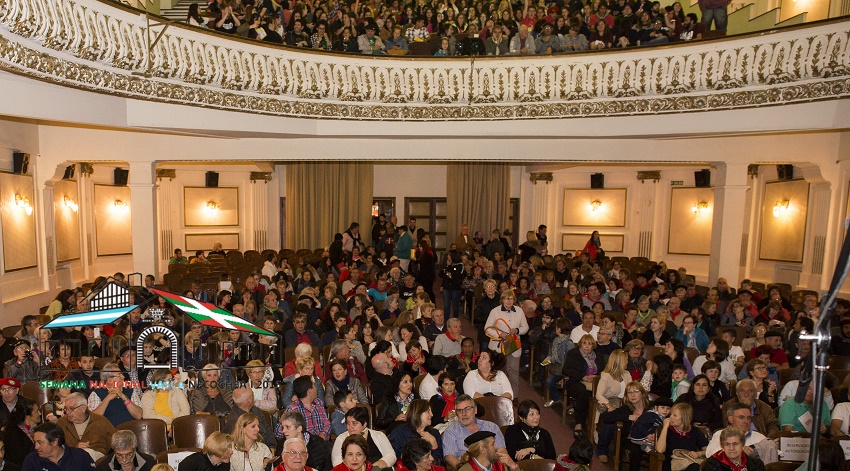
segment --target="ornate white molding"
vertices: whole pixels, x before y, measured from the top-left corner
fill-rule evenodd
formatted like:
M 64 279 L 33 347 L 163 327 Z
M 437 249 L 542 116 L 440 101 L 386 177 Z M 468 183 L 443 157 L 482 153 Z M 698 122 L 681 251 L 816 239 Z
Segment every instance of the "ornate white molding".
M 0 0 L 0 68 L 71 87 L 139 99 L 281 116 L 357 120 L 388 120 L 431 121 L 561 118 L 673 113 L 756 107 L 850 97 L 850 20 L 834 21 L 717 41 L 601 53 L 521 58 L 407 58 L 328 54 L 285 48 L 225 36 L 180 25 L 171 25 L 148 56 L 145 15 L 128 8 L 97 0 Z M 150 58 L 152 76 L 144 76 Z M 152 38 L 161 30 L 161 26 L 151 28 Z

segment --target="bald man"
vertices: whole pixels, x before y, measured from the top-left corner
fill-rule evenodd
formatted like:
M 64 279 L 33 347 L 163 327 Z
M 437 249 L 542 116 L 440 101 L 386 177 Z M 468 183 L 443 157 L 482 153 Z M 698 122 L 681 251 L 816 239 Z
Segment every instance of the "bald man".
M 259 408 L 254 405 L 255 398 L 253 392 L 247 388 L 238 388 L 233 390 L 232 397 L 234 404 L 227 418 L 223 431 L 228 434 L 232 432 L 238 419 L 242 414 L 250 412 L 259 418 L 260 432 L 263 438 L 264 443 L 272 450 L 276 449 L 277 441 L 271 425 L 268 419 Z
M 375 372 L 374 376 L 370 379 L 370 384 L 373 400 L 377 403 L 382 401 L 385 393 L 390 386 L 392 379 L 393 369 L 394 365 L 385 353 L 380 353 L 371 358 L 372 366 Z

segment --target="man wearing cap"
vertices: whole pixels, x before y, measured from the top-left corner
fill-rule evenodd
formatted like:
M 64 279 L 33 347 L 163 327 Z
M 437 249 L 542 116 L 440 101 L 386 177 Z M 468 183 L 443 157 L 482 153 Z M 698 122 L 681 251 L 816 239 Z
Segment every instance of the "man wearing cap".
M 447 427 L 442 436 L 444 447 L 444 457 L 447 464 L 455 469 L 462 464 L 463 455 L 469 445 L 465 440 L 477 432 L 489 432 L 495 440 L 495 446 L 499 453 L 507 454 L 504 438 L 498 426 L 494 423 L 476 418 L 477 406 L 471 396 L 464 394 L 456 398 L 455 409 L 458 420 Z M 484 470 L 488 468 L 490 461 L 486 465 L 480 469 Z
M 36 352 L 30 351 L 30 344 L 28 341 L 19 339 L 14 344 L 13 350 L 15 357 L 7 361 L 4 366 L 4 376 L 14 378 L 23 383 L 47 379 L 48 373 L 40 368 L 40 359 Z
M 496 433 L 487 431 L 479 431 L 470 435 L 464 440 L 464 444 L 468 447 L 468 451 L 462 457 L 467 460 L 457 471 L 498 471 L 517 470 L 518 466 L 511 458 L 508 453 L 504 448 L 497 449 L 495 442 Z
M 0 379 L 0 396 L 2 396 L 3 405 L 0 405 L 0 427 L 5 427 L 11 412 L 15 407 L 19 399 L 23 398 L 19 393 L 21 384 L 18 380 L 8 377 Z
M 771 347 L 772 351 L 770 361 L 771 365 L 778 368 L 789 367 L 789 362 L 785 352 L 782 346 L 782 334 L 776 331 L 769 330 L 764 336 L 765 344 Z M 753 347 L 750 353 L 752 358 L 757 358 L 755 351 L 755 347 Z
M 367 22 L 364 28 L 365 29 L 365 33 L 359 36 L 357 40 L 359 50 L 364 54 L 382 54 L 384 50 L 384 45 L 380 38 L 376 34 L 377 27 L 375 23 L 371 22 Z

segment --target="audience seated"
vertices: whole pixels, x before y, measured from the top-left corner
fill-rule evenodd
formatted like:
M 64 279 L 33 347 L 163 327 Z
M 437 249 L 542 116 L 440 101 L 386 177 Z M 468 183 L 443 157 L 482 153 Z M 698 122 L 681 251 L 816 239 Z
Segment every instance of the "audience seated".
M 97 471 L 106 471 L 121 470 L 132 465 L 131 469 L 141 471 L 150 471 L 152 467 L 156 464 L 156 457 L 141 453 L 137 451 L 138 444 L 138 440 L 136 436 L 132 431 L 126 430 L 122 430 L 113 432 L 109 446 L 112 451 L 103 459 L 97 467 Z M 66 438 L 68 433 L 66 430 Z

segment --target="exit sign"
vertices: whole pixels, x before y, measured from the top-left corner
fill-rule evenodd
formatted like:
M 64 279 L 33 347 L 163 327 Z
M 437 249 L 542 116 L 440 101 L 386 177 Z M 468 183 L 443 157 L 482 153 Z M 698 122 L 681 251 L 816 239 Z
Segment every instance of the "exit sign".
M 681 186 L 683 185 L 683 181 L 679 180 L 674 180 L 676 181 L 671 181 L 671 186 Z

